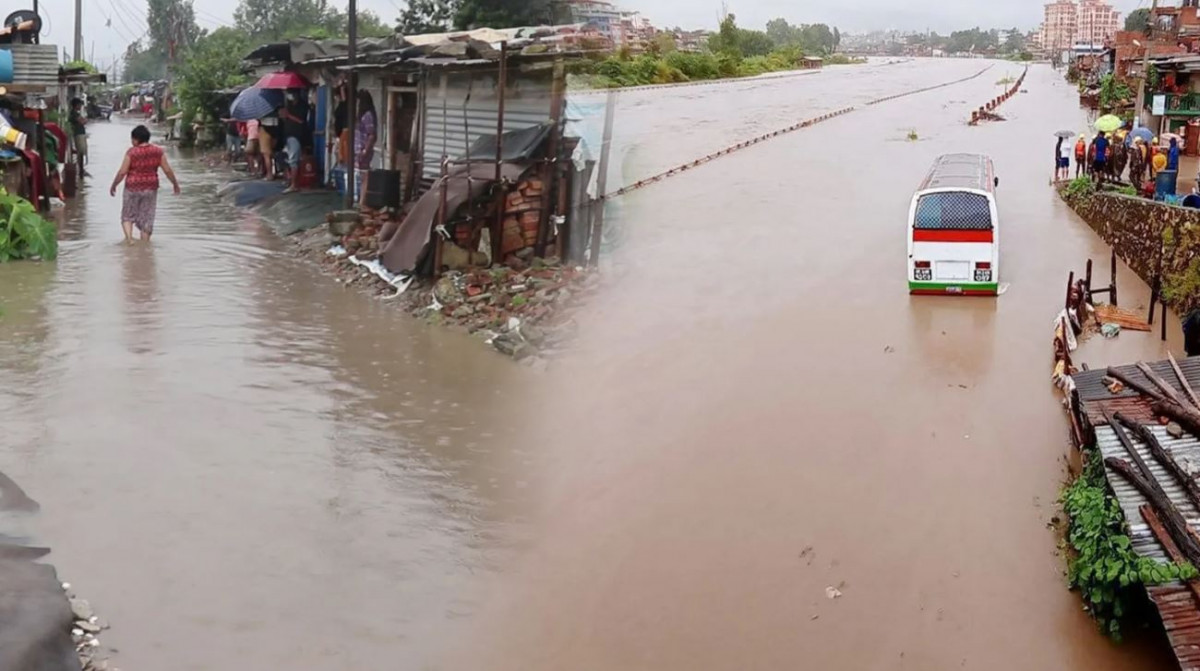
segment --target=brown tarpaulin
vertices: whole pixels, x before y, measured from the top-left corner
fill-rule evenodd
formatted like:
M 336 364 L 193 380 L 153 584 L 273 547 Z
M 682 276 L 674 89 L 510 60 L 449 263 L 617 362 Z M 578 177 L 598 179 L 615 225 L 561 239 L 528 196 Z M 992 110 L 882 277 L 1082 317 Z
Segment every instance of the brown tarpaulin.
M 431 238 L 441 200 L 442 180 L 446 180 L 447 220 L 465 203 L 472 201 L 484 194 L 492 185 L 495 175 L 495 163 L 480 162 L 469 165 L 452 166 L 446 178 L 439 178 L 428 191 L 423 194 L 408 215 L 401 222 L 389 221 L 380 231 L 380 263 L 392 273 L 408 273 L 412 272 Z M 525 170 L 527 166 L 505 162 L 501 167 L 501 178 L 514 183 Z

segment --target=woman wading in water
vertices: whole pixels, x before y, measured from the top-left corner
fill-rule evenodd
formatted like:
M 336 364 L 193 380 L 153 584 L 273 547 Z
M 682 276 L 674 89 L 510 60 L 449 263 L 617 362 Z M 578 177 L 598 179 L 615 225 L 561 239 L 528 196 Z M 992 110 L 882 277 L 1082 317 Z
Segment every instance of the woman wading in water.
M 158 172 L 160 168 L 172 184 L 175 195 L 180 194 L 180 185 L 161 147 L 149 144 L 150 132 L 145 125 L 139 125 L 131 132 L 132 146 L 127 152 L 121 167 L 115 177 L 109 193 L 115 197 L 117 188 L 124 179 L 125 185 L 123 196 L 121 220 L 126 243 L 132 242 L 133 228 L 137 226 L 141 240 L 149 241 L 153 232 L 159 184 Z

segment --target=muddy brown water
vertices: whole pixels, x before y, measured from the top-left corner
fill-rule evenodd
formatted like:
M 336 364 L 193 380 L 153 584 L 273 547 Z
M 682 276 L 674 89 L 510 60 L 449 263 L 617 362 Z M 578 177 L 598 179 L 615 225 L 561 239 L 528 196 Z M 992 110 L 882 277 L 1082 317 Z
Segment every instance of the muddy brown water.
M 1050 382 L 1050 323 L 1061 302 L 1067 271 L 1108 251 L 1048 190 L 1054 130 L 1084 126 L 1072 89 L 1046 67 L 1033 68 L 1023 94 L 1003 106 L 1009 121 L 969 129 L 962 122 L 1015 66 L 1000 65 L 971 82 L 869 108 L 726 158 L 623 199 L 609 218 L 618 245 L 607 259 L 607 288 L 583 317 L 578 348 L 544 376 L 513 365 L 468 338 L 424 325 L 315 273 L 258 221 L 213 197 L 226 173 L 178 158 L 185 195 L 164 198 L 152 247 L 119 245 L 118 204 L 106 191 L 131 127 L 119 122 L 93 127 L 94 181 L 63 216 L 64 250 L 58 263 L 0 265 L 0 412 L 6 420 L 0 467 L 42 505 L 18 530 L 53 548 L 50 560 L 115 628 L 104 637 L 127 669 L 730 669 L 829 668 L 1172 669 L 1159 636 L 1115 648 L 1100 637 L 1064 584 L 1050 520 L 1067 450 L 1066 425 Z M 974 73 L 978 61 L 916 62 L 830 70 L 815 76 L 623 95 L 617 125 L 624 182 L 821 112 Z M 993 155 L 1000 178 L 1005 296 L 994 300 L 910 299 L 904 285 L 904 217 L 912 191 L 936 154 L 975 150 Z M 1159 355 L 1157 339 L 1127 335 L 1090 346 L 1083 358 L 1096 363 Z M 1148 291 L 1122 267 L 1122 303 L 1144 305 Z

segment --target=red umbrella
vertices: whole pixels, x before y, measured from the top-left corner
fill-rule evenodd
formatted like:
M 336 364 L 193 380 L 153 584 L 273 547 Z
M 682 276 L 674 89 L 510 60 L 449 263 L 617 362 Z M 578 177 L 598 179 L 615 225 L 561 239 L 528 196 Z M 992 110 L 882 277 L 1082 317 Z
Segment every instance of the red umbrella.
M 306 88 L 311 84 L 305 78 L 294 72 L 277 72 L 264 75 L 254 86 L 254 88 L 265 89 L 283 89 Z

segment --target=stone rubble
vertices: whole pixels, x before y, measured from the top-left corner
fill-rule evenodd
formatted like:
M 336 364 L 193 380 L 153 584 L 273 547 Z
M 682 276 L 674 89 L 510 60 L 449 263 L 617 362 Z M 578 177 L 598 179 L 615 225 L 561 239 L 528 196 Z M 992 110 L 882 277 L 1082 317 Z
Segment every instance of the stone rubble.
M 98 636 L 103 631 L 109 628 L 109 624 L 97 617 L 88 601 L 78 597 L 73 593 L 70 583 L 63 583 L 62 587 L 67 597 L 74 621 L 70 633 L 78 655 L 82 671 L 119 671 L 119 668 L 112 664 L 107 651 L 103 646 Z
M 534 259 L 531 247 L 509 255 L 506 264 L 489 268 L 469 267 L 447 271 L 436 281 L 418 278 L 400 297 L 395 297 L 396 288 L 350 261 L 353 254 L 361 260 L 373 259 L 378 252 L 378 231 L 382 222 L 367 219 L 343 236 L 334 237 L 325 226 L 291 236 L 298 255 L 315 261 L 342 283 L 394 302 L 403 310 L 430 323 L 460 328 L 480 337 L 497 351 L 535 368 L 543 368 L 546 360 L 567 346 L 578 327 L 573 315 L 582 301 L 597 289 L 600 283 L 599 275 L 580 267 L 564 266 L 555 258 Z M 332 246 L 341 244 L 345 254 L 328 254 Z M 447 243 L 447 250 L 461 250 L 458 246 Z

